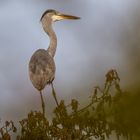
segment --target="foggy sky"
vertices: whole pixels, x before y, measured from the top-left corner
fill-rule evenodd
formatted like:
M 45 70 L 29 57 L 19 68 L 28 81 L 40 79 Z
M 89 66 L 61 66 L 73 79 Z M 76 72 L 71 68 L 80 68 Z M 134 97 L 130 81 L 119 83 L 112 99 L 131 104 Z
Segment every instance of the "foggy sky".
M 32 109 L 40 109 L 40 98 L 38 93 L 31 83 L 28 76 L 28 63 L 34 51 L 40 48 L 47 48 L 49 41 L 49 37 L 45 34 L 39 21 L 42 14 L 46 9 L 55 9 L 63 13 L 75 15 L 81 17 L 81 20 L 73 21 L 62 21 L 55 23 L 54 28 L 58 37 L 58 46 L 55 58 L 56 64 L 56 75 L 54 83 L 57 93 L 58 98 L 61 99 L 69 100 L 73 98 L 82 99 L 87 98 L 94 85 L 100 85 L 104 79 L 104 75 L 109 69 L 113 68 L 117 70 L 121 77 L 122 85 L 126 86 L 138 80 L 136 78 L 132 79 L 135 67 L 135 60 L 139 66 L 138 58 L 140 50 L 139 25 L 138 25 L 140 17 L 139 12 L 140 1 L 136 0 L 110 0 L 106 1 L 90 0 L 87 1 L 83 0 L 51 0 L 53 1 L 45 0 L 12 0 L 14 1 L 6 0 L 1 0 L 0 3 L 0 77 L 0 118 L 4 119 L 18 119 L 22 118 Z M 46 106 L 47 111 L 55 106 L 54 100 L 53 100 L 50 87 L 47 87 L 44 91 Z M 125 81 L 131 80 L 130 83 Z

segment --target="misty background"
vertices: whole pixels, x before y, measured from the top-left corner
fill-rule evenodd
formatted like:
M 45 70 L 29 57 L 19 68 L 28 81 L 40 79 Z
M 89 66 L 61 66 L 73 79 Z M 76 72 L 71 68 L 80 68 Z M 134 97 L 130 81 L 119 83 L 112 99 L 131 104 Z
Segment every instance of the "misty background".
M 0 118 L 3 120 L 19 120 L 24 117 L 30 110 L 41 109 L 40 98 L 37 90 L 32 85 L 28 76 L 28 65 L 30 58 L 35 51 L 40 48 L 44 48 L 47 49 L 49 43 L 49 39 L 46 33 L 43 31 L 41 23 L 39 21 L 43 12 L 48 9 L 54 9 L 66 14 L 69 14 L 82 17 L 81 19 L 76 21 L 69 21 L 67 20 L 54 23 L 54 29 L 58 37 L 58 46 L 55 58 L 56 66 L 56 75 L 54 83 L 57 94 L 59 100 L 64 99 L 68 103 L 73 97 L 81 101 L 81 104 L 86 102 L 94 86 L 104 84 L 105 77 L 104 76 L 107 71 L 112 68 L 117 70 L 121 79 L 121 84 L 124 89 L 136 85 L 140 82 L 140 61 L 139 57 L 140 51 L 140 0 L 106 0 L 108 1 L 90 0 L 87 1 L 83 0 L 38 0 L 0 0 Z M 43 92 L 45 99 L 47 113 L 51 114 L 55 104 L 54 100 L 51 94 L 51 89 L 48 85 Z

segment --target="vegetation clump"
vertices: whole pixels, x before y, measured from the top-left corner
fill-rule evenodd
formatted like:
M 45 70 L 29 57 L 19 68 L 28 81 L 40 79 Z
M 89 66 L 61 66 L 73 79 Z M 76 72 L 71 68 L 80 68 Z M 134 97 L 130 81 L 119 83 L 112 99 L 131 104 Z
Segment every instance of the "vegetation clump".
M 119 112 L 122 108 L 121 103 L 121 97 L 124 96 L 122 91 L 120 87 L 120 79 L 116 71 L 117 70 L 111 70 L 107 72 L 106 77 L 105 83 L 103 88 L 98 87 L 100 86 L 95 86 L 90 96 L 90 100 L 89 100 L 87 105 L 81 108 L 78 101 L 76 99 L 72 99 L 68 105 L 66 104 L 64 100 L 61 100 L 58 106 L 54 110 L 54 115 L 49 122 L 47 118 L 42 112 L 38 111 L 32 111 L 28 114 L 26 118 L 21 120 L 20 123 L 21 128 L 20 133 L 15 140 L 90 140 L 94 139 L 103 140 L 107 139 L 115 132 L 118 139 L 122 136 L 127 139 L 132 139 L 133 133 L 127 129 L 126 130 L 127 125 L 123 117 Z M 11 131 L 16 132 L 16 129 L 12 121 L 4 123 L 6 124 L 0 130 L 1 135 L 0 140 L 10 140 L 10 136 L 9 132 Z

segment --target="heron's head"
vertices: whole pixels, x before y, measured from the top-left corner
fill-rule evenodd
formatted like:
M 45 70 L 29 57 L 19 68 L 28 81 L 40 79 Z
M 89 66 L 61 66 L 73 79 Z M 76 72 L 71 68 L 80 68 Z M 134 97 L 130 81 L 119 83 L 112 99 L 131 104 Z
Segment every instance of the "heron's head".
M 53 22 L 65 19 L 69 19 L 73 20 L 80 19 L 80 17 L 69 15 L 63 14 L 55 10 L 50 9 L 46 11 L 45 11 L 42 16 L 40 20 L 41 22 L 44 18 L 48 18 L 52 20 Z

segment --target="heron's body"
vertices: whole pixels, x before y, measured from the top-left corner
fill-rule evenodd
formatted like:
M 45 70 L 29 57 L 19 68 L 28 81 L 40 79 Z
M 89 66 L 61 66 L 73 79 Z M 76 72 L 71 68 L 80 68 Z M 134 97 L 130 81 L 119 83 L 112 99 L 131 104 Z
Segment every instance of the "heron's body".
M 54 81 L 55 73 L 55 64 L 53 59 L 54 58 L 50 56 L 47 50 L 42 49 L 38 49 L 32 56 L 29 63 L 29 67 L 30 71 L 29 72 L 30 78 L 34 87 L 40 91 L 48 84 L 52 83 L 53 79 Z

